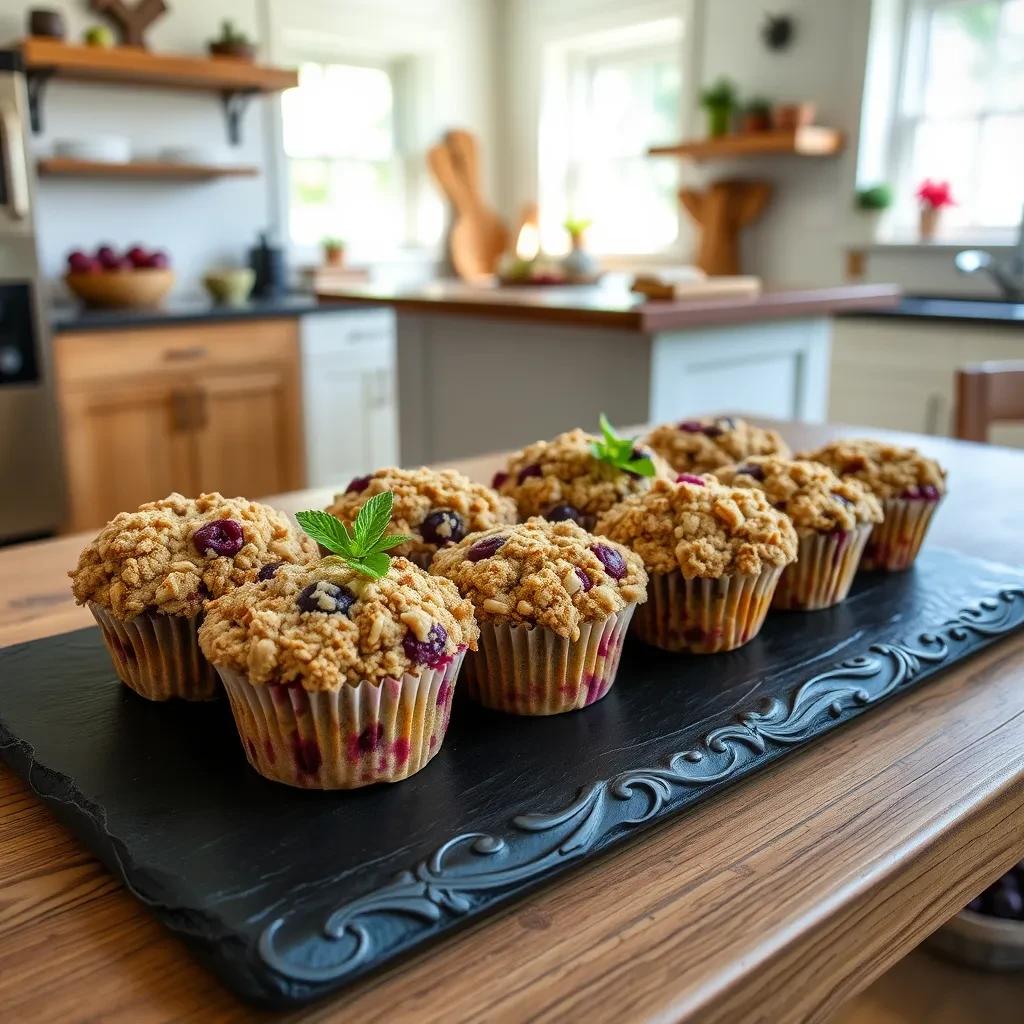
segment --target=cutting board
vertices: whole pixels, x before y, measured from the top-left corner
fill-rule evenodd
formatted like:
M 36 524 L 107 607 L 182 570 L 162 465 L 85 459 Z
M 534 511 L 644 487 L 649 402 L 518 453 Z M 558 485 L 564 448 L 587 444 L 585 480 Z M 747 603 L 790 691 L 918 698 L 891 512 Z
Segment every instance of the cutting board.
M 701 278 L 690 276 L 674 279 L 653 275 L 639 275 L 634 279 L 631 289 L 651 299 L 668 300 L 694 300 L 724 297 L 756 297 L 762 290 L 762 283 L 759 277 L 748 275 L 718 276 Z

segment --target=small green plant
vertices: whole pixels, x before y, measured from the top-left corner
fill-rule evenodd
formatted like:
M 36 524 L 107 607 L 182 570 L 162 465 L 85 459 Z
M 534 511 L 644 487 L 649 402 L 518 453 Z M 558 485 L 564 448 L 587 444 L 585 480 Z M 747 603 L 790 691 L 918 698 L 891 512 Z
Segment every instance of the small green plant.
M 411 539 L 408 535 L 386 535 L 385 531 L 391 521 L 393 502 L 393 492 L 385 491 L 368 499 L 360 509 L 351 528 L 330 514 L 317 510 L 300 511 L 295 515 L 299 524 L 308 535 L 333 554 L 322 561 L 343 563 L 362 574 L 374 579 L 380 578 L 387 574 L 390 564 L 390 557 L 386 551 Z
M 755 115 L 767 117 L 771 111 L 771 102 L 763 97 L 753 97 L 746 101 L 743 106 L 743 112 L 750 115 Z
M 724 109 L 731 112 L 737 108 L 737 92 L 734 83 L 726 77 L 720 77 L 710 86 L 706 87 L 701 91 L 700 98 L 701 105 L 708 110 Z
M 570 236 L 574 237 L 582 235 L 592 224 L 591 218 L 582 218 L 570 216 L 563 222 L 563 226 Z
M 344 248 L 345 244 L 342 238 L 335 236 L 326 236 L 322 238 L 321 243 L 322 247 L 327 250 L 340 250 Z
M 884 210 L 891 206 L 893 199 L 891 187 L 883 182 L 867 187 L 858 189 L 855 195 L 855 205 L 857 209 L 868 211 Z
M 250 41 L 247 35 L 242 31 L 236 28 L 234 21 L 231 19 L 223 19 L 221 23 L 221 30 L 219 38 L 215 42 L 234 45 L 250 45 Z
M 615 468 L 638 476 L 649 477 L 655 476 L 656 470 L 652 459 L 647 455 L 637 455 L 635 447 L 635 439 L 621 438 L 610 423 L 603 412 L 599 419 L 602 438 L 591 443 L 591 452 L 595 458 Z

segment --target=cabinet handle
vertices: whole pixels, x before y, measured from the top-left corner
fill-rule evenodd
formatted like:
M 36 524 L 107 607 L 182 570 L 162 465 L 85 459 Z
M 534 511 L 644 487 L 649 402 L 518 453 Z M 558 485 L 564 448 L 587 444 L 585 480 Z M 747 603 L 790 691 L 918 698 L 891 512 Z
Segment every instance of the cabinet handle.
M 207 356 L 208 352 L 207 348 L 202 346 L 194 346 L 194 347 L 166 350 L 163 357 L 165 361 L 184 361 L 202 358 Z

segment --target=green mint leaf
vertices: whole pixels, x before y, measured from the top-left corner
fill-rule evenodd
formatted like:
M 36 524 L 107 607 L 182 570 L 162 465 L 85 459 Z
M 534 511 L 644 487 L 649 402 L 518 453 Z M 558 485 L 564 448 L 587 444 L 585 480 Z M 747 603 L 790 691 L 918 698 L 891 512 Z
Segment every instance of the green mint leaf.
M 610 446 L 614 446 L 619 440 L 618 434 L 605 415 L 602 411 L 599 417 L 599 424 L 606 443 Z
M 386 535 L 376 542 L 368 553 L 372 554 L 393 548 L 412 539 L 410 535 L 395 534 L 397 535 Z
M 358 512 L 354 525 L 358 553 L 364 554 L 370 551 L 383 536 L 391 520 L 393 504 L 393 494 L 387 490 L 368 499 Z
M 651 458 L 646 456 L 638 459 L 631 459 L 627 461 L 623 468 L 642 477 L 652 477 L 656 475 L 656 470 L 653 462 Z
M 382 552 L 376 552 L 348 561 L 352 568 L 362 574 L 374 579 L 381 578 L 387 574 L 391 561 L 390 556 Z
M 333 553 L 345 557 L 353 554 L 351 534 L 342 523 L 334 516 L 319 510 L 298 511 L 296 518 L 303 530 L 313 539 Z

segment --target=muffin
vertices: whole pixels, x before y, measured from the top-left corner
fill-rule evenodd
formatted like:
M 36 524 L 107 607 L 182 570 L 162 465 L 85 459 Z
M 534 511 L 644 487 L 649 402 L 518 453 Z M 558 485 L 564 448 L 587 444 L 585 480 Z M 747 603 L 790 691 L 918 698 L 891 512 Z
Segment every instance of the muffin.
M 799 544 L 797 561 L 784 569 L 771 604 L 776 609 L 812 610 L 828 608 L 842 601 L 849 591 L 865 546 L 874 526 L 882 521 L 882 508 L 877 498 L 857 479 L 837 477 L 826 465 L 810 461 L 785 459 L 777 456 L 752 456 L 740 464 L 719 469 L 715 475 L 728 486 L 756 488 L 764 492 L 773 506 L 788 515 L 796 528 Z
M 318 789 L 351 789 L 379 782 L 397 782 L 420 770 L 440 749 L 448 724 L 455 681 L 467 647 L 475 649 L 478 633 L 471 606 L 448 580 L 432 577 L 405 558 L 392 559 L 381 578 L 370 579 L 339 559 L 328 558 L 310 566 L 282 566 L 272 578 L 243 586 L 210 603 L 199 633 L 203 652 L 221 676 L 249 764 L 265 778 L 298 787 Z
M 424 467 L 410 470 L 385 468 L 351 481 L 344 493 L 336 495 L 327 512 L 349 525 L 370 497 L 388 491 L 395 495 L 390 532 L 408 534 L 409 540 L 394 549 L 394 554 L 408 558 L 422 568 L 427 568 L 436 551 L 459 541 L 468 534 L 517 521 L 513 501 L 499 496 L 490 488 L 473 482 L 454 470 L 432 470 Z
M 905 569 L 912 565 L 922 545 L 933 516 L 946 491 L 946 473 L 939 464 L 915 449 L 867 439 L 838 440 L 801 456 L 827 465 L 839 476 L 860 481 L 881 501 L 884 520 L 874 528 L 859 565 L 862 569 L 896 571 Z
M 789 457 L 790 451 L 788 445 L 776 431 L 755 426 L 741 419 L 729 416 L 686 420 L 675 424 L 663 424 L 652 429 L 643 439 L 644 443 L 665 460 L 676 473 L 706 473 L 755 455 L 774 455 Z
M 495 475 L 493 485 L 500 493 L 514 500 L 522 521 L 537 516 L 553 521 L 573 521 L 591 530 L 598 516 L 628 496 L 646 491 L 656 476 L 671 476 L 668 466 L 649 449 L 626 441 L 630 458 L 624 461 L 595 454 L 595 445 L 603 452 L 602 439 L 576 428 L 549 441 L 538 441 L 511 457 L 505 469 Z M 639 463 L 649 459 L 648 476 L 624 467 L 630 462 Z
M 597 532 L 633 549 L 640 555 L 649 574 L 648 603 L 639 609 L 633 623 L 635 633 L 647 643 L 664 649 L 705 654 L 731 650 L 751 640 L 761 629 L 782 570 L 797 558 L 797 536 L 790 518 L 772 506 L 764 492 L 752 488 L 726 487 L 710 475 L 681 474 L 677 482 L 657 480 L 646 494 L 631 497 L 599 519 Z
M 479 652 L 466 659 L 466 680 L 469 694 L 478 702 L 496 710 L 523 715 L 551 715 L 583 708 L 605 697 L 615 679 L 626 629 L 637 605 L 645 600 L 646 575 L 640 558 L 627 549 L 590 534 L 571 521 L 551 522 L 535 517 L 522 524 L 471 535 L 457 545 L 437 553 L 430 572 L 449 578 L 474 605 L 481 632 Z
M 195 633 L 207 602 L 265 574 L 281 563 L 305 564 L 316 558 L 316 544 L 293 527 L 286 516 L 267 506 L 239 498 L 228 499 L 217 493 L 203 494 L 192 500 L 174 492 L 165 499 L 144 504 L 134 512 L 123 512 L 107 523 L 80 555 L 77 568 L 69 573 L 76 602 L 88 606 L 99 624 L 120 680 L 150 701 L 177 697 L 189 700 L 211 700 L 218 692 L 216 674 L 201 654 Z

